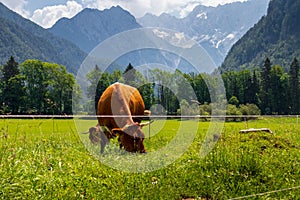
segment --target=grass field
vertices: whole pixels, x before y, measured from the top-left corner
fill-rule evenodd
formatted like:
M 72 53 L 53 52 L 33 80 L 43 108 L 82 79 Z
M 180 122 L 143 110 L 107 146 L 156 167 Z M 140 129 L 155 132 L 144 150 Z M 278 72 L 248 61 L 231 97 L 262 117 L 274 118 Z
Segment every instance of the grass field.
M 117 150 L 115 140 L 107 147 L 104 156 L 97 155 L 98 147 L 88 145 L 88 136 L 78 134 L 73 119 L 0 119 L 0 199 L 188 199 L 226 199 L 242 197 L 246 199 L 300 199 L 300 129 L 296 118 L 290 117 L 265 117 L 257 120 L 242 122 L 226 122 L 216 144 L 206 157 L 200 158 L 199 154 L 210 123 L 191 120 L 184 121 L 172 120 L 162 121 L 158 120 L 151 124 L 151 136 L 149 140 L 148 128 L 143 129 L 146 134 L 145 144 L 150 156 L 175 141 L 173 147 L 163 155 L 157 155 L 146 161 L 144 155 L 129 155 Z M 132 158 L 135 165 L 139 159 L 149 164 L 161 162 L 161 168 L 156 170 L 146 168 L 138 173 L 132 173 L 112 168 L 106 164 L 106 159 L 111 159 L 112 155 L 119 161 L 129 162 Z M 270 128 L 274 134 L 260 132 L 256 133 L 240 134 L 239 130 L 247 128 L 261 128 L 264 127 Z M 191 131 L 196 129 L 196 134 L 191 143 L 183 143 L 187 146 L 181 156 L 180 140 L 186 138 Z M 83 131 L 87 127 L 95 125 L 95 121 L 83 120 L 78 132 Z M 160 159 L 160 156 L 175 158 L 170 160 Z M 173 139 L 179 135 L 178 139 Z

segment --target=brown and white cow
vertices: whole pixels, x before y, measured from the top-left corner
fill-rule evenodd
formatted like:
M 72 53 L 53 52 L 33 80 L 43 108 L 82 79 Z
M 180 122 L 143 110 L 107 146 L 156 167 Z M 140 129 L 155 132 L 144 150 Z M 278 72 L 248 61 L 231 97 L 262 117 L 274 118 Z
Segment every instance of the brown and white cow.
M 98 102 L 97 115 L 101 115 L 98 118 L 98 125 L 89 129 L 91 143 L 100 143 L 101 147 L 101 153 L 103 153 L 105 147 L 109 142 L 110 139 L 119 136 L 118 140 L 121 148 L 123 147 L 126 151 L 131 152 L 136 152 L 145 153 L 146 151 L 143 142 L 144 138 L 144 134 L 142 130 L 142 127 L 150 123 L 141 123 L 141 118 L 131 116 L 140 116 L 144 115 L 145 111 L 145 107 L 144 102 L 139 92 L 136 88 L 118 82 L 109 86 L 103 93 Z M 107 115 L 109 117 L 104 117 Z

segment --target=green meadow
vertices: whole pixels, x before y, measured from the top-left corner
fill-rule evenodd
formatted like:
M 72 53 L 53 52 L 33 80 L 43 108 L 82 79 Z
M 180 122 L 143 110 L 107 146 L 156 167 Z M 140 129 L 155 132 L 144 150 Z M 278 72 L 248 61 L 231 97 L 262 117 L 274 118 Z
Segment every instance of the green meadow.
M 235 199 L 299 199 L 300 195 L 300 129 L 297 117 L 260 117 L 259 119 L 239 122 L 225 122 L 220 134 L 216 133 L 206 139 L 208 131 L 212 124 L 208 121 L 188 120 L 155 120 L 150 127 L 143 128 L 146 135 L 145 146 L 148 152 L 146 155 L 124 153 L 118 147 L 117 140 L 112 140 L 103 155 L 99 155 L 99 147 L 89 144 L 88 135 L 79 134 L 96 124 L 96 120 L 50 119 L 0 119 L 0 199 L 7 199 Z M 270 128 L 274 134 L 259 132 L 243 134 L 238 131 L 249 128 Z M 205 145 L 211 148 L 206 155 L 201 157 L 199 152 Z

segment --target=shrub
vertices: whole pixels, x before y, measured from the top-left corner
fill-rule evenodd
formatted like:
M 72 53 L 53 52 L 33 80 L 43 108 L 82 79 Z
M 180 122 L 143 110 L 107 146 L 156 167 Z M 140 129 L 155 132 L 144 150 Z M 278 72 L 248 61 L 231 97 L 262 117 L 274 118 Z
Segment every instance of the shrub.
M 239 111 L 244 115 L 260 115 L 261 113 L 260 109 L 254 104 L 245 104 L 247 105 L 242 104 L 241 106 L 240 104 Z

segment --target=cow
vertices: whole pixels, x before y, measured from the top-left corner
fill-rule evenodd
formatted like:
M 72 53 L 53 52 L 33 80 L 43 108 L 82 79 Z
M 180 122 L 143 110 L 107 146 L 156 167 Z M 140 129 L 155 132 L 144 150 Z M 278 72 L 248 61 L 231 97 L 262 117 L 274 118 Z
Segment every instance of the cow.
M 109 142 L 110 139 L 117 137 L 120 144 L 120 148 L 124 148 L 127 152 L 133 152 L 146 153 L 146 150 L 144 146 L 143 141 L 145 136 L 142 130 L 142 127 L 150 123 L 141 123 L 142 119 L 139 117 L 145 114 L 143 113 L 149 114 L 149 112 L 145 111 L 145 107 L 144 102 L 138 90 L 131 86 L 117 82 L 111 85 L 104 91 L 99 100 L 97 106 L 98 124 L 94 127 L 90 128 L 89 133 L 90 133 L 89 137 L 92 143 L 95 144 L 100 143 L 101 148 L 99 152 L 103 153 L 105 147 Z

